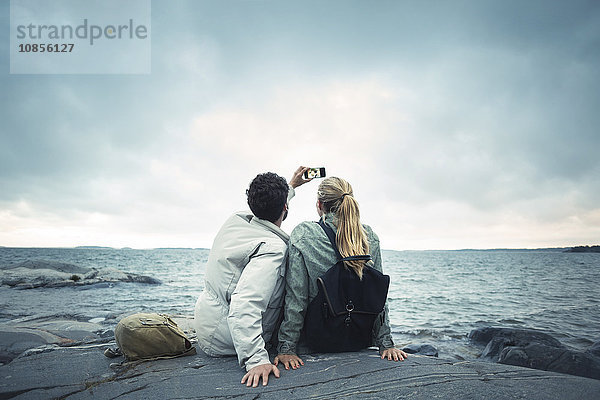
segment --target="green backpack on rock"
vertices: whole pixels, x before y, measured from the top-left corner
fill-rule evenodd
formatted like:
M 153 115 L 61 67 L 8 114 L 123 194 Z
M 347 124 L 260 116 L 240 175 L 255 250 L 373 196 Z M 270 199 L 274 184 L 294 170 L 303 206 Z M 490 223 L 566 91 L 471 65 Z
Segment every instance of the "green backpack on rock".
M 182 329 L 170 318 L 166 315 L 154 313 L 138 313 L 126 317 L 120 320 L 115 329 L 115 340 L 120 351 L 127 361 L 146 360 L 154 360 L 166 358 L 172 358 L 189 355 L 196 354 L 196 350 Z M 113 354 L 105 354 L 110 357 L 118 355 L 118 353 L 110 349 Z

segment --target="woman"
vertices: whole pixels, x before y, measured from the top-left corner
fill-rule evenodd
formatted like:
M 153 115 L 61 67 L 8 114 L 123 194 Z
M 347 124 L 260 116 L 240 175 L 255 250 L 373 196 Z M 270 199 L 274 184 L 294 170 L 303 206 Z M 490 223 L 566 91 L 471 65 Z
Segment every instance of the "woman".
M 299 367 L 304 362 L 297 356 L 297 349 L 304 323 L 304 316 L 310 302 L 318 294 L 317 278 L 323 275 L 337 260 L 334 249 L 324 231 L 319 225 L 313 222 L 303 222 L 292 231 L 289 243 L 289 264 L 286 276 L 286 289 L 284 318 L 278 334 L 279 343 L 278 350 L 279 354 L 275 359 L 275 365 L 282 362 L 286 369 Z M 349 183 L 339 177 L 325 178 L 318 188 L 317 210 L 319 215 L 336 233 L 336 244 L 342 257 L 367 254 L 371 254 L 372 260 L 365 264 L 382 272 L 379 239 L 369 226 L 360 223 L 358 202 L 354 199 L 352 188 Z M 374 327 L 373 344 L 379 348 L 382 359 L 401 361 L 407 357 L 406 353 L 394 347 L 389 326 L 388 312 L 386 304 L 383 318 L 377 318 Z M 346 262 L 346 266 L 352 269 L 361 277 L 365 261 Z

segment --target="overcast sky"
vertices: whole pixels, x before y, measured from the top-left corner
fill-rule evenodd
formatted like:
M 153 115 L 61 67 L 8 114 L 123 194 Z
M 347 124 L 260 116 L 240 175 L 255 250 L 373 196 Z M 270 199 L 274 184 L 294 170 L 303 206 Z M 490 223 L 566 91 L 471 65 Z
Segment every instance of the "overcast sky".
M 600 243 L 600 2 L 596 1 L 242 1 L 153 1 L 152 6 L 152 73 L 148 75 L 9 75 L 9 1 L 0 1 L 0 104 L 0 246 L 19 246 L 210 247 L 217 230 L 230 213 L 245 208 L 245 188 L 258 172 L 272 171 L 289 178 L 298 165 L 326 167 L 328 175 L 342 176 L 353 185 L 363 222 L 372 226 L 386 249 L 536 248 Z M 299 187 L 283 229 L 289 233 L 298 222 L 318 218 L 314 206 L 318 181 Z

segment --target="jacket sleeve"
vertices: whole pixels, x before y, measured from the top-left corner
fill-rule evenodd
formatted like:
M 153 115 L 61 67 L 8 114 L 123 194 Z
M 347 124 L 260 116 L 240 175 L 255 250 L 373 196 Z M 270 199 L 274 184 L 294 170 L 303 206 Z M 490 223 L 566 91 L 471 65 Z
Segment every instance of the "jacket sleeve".
M 299 250 L 292 244 L 292 240 L 290 240 L 288 269 L 286 275 L 286 289 L 284 313 L 284 318 L 280 326 L 278 337 L 279 342 L 277 351 L 281 354 L 296 354 L 297 346 L 303 326 L 305 312 L 308 306 L 309 286 L 309 278 L 303 257 Z
M 386 301 L 384 310 L 375 321 L 373 332 L 373 342 L 379 349 L 381 351 L 388 348 L 394 347 L 394 343 L 392 339 L 389 318 L 388 302 Z M 373 258 L 374 267 L 373 268 L 383 273 L 382 264 L 382 260 L 378 236 L 372 231 L 374 245 L 371 247 L 370 252 Z
M 295 197 L 295 189 L 292 187 L 288 185 L 288 191 L 287 202 L 291 201 L 292 198 Z
M 232 293 L 228 318 L 228 324 L 240 365 L 248 371 L 258 365 L 271 363 L 262 336 L 262 317 L 267 308 L 275 287 L 279 273 L 279 269 L 283 267 L 286 250 L 283 243 L 279 246 L 263 243 L 255 254 L 249 260 L 242 273 L 235 289 Z

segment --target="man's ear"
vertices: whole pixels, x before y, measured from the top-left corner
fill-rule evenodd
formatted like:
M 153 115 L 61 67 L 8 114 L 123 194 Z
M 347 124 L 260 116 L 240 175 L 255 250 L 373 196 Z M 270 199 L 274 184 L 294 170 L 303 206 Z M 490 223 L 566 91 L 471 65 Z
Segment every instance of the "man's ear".
M 289 207 L 288 203 L 286 202 L 282 211 L 279 221 L 282 222 L 286 219 L 288 215 L 288 211 Z

